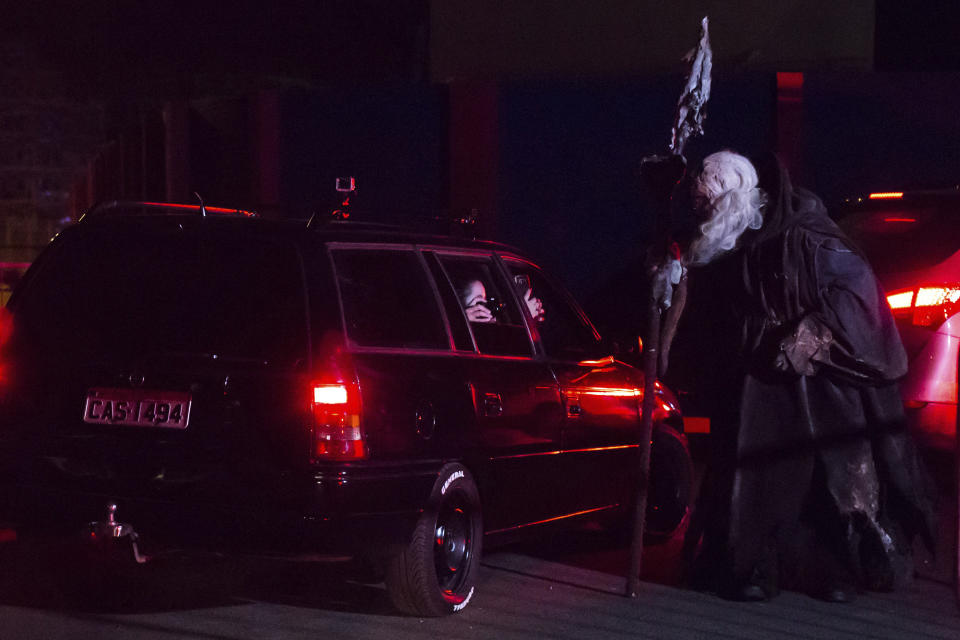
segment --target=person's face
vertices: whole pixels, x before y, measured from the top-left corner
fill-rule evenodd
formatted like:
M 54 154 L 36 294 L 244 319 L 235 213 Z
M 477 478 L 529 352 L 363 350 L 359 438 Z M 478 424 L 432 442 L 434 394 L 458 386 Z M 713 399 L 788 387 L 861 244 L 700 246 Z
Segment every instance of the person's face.
M 467 285 L 465 298 L 464 302 L 464 306 L 469 307 L 479 303 L 486 302 L 485 286 L 478 280 L 474 280 Z

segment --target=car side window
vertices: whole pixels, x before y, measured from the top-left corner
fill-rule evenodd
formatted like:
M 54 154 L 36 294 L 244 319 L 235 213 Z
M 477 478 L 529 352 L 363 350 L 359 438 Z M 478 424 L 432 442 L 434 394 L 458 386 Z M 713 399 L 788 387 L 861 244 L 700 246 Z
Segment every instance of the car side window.
M 529 323 L 539 336 L 546 354 L 555 359 L 578 360 L 596 356 L 600 347 L 599 337 L 593 328 L 577 309 L 570 295 L 550 281 L 538 268 L 524 261 L 508 259 L 506 264 L 520 298 Z
M 507 282 L 490 255 L 481 256 L 440 255 L 440 261 L 448 277 L 448 284 L 452 287 L 473 335 L 478 349 L 481 353 L 495 355 L 528 356 L 532 354 L 531 341 Z
M 412 249 L 359 248 L 355 249 L 335 248 L 331 250 L 343 306 L 346 333 L 349 340 L 361 346 L 424 349 L 449 349 L 450 345 L 435 295 L 419 257 Z
M 306 308 L 302 270 L 297 249 L 292 243 L 243 235 L 234 238 L 226 234 L 205 244 L 203 252 L 203 291 L 205 318 L 200 324 L 198 349 L 214 348 L 218 354 L 256 358 L 284 368 L 305 362 L 307 349 Z
M 468 322 L 463 310 L 459 297 L 450 284 L 448 278 L 435 253 L 426 250 L 423 254 L 431 274 L 438 285 L 438 289 L 447 317 L 451 334 L 456 349 L 462 351 L 474 351 L 475 347 L 473 338 L 468 327 Z

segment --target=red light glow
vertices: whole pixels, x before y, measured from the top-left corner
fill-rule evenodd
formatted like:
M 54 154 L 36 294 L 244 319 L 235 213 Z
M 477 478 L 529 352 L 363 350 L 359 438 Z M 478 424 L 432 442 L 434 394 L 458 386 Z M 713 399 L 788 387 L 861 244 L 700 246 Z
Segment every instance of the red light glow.
M 347 403 L 348 396 L 346 386 L 341 384 L 325 384 L 314 386 L 314 403 L 318 404 L 335 405 L 342 405 Z
M 143 205 L 155 207 L 190 210 L 200 212 L 202 206 L 196 205 L 172 203 L 152 202 L 144 202 Z M 252 212 L 239 209 L 234 209 L 219 207 L 204 206 L 203 209 L 208 212 L 234 214 L 241 214 L 248 217 L 257 215 Z
M 887 300 L 891 309 L 909 309 L 912 305 L 914 292 L 912 289 L 907 291 L 899 292 L 887 295 Z
M 14 326 L 14 318 L 12 313 L 5 307 L 0 307 L 0 347 L 6 344 L 9 340 L 13 332 Z
M 616 445 L 585 448 L 561 450 L 553 450 L 549 451 L 499 456 L 489 459 L 494 460 L 504 460 L 538 456 L 557 455 L 568 453 L 585 453 L 618 450 L 640 447 L 638 444 L 628 444 L 626 445 Z
M 604 367 L 613 364 L 615 360 L 613 356 L 607 356 L 601 359 L 589 360 L 583 360 L 578 363 L 579 366 Z
M 949 284 L 938 286 L 924 286 L 914 289 L 899 291 L 887 295 L 888 304 L 894 313 L 899 317 L 904 317 L 912 314 L 911 322 L 914 326 L 931 327 L 937 327 L 956 311 L 960 302 L 960 284 Z
M 609 397 L 633 397 L 642 395 L 641 389 L 635 388 L 607 388 L 585 387 L 579 387 L 573 390 L 577 393 L 584 395 L 591 395 Z
M 317 459 L 336 460 L 350 460 L 361 459 L 366 456 L 365 446 L 363 440 L 317 440 L 315 448 L 315 455 Z
M 916 222 L 916 218 L 890 217 L 888 218 L 884 218 L 884 222 L 901 223 L 912 223 Z
M 313 454 L 315 460 L 352 460 L 365 458 L 367 454 L 360 426 L 360 398 L 359 389 L 356 384 L 337 383 L 314 383 L 313 388 L 312 414 Z
M 804 74 L 801 72 L 777 72 L 777 83 L 778 89 L 785 90 L 798 90 L 802 89 L 804 82 Z
M 934 307 L 956 303 L 960 298 L 960 288 L 952 287 L 921 287 L 917 292 L 915 307 Z
M 903 197 L 903 192 L 876 192 L 868 194 L 869 199 L 898 199 Z
M 505 528 L 486 532 L 485 535 L 489 535 L 514 530 L 520 529 L 536 525 L 548 523 L 582 515 L 616 508 L 620 504 L 613 504 L 605 506 L 589 509 L 554 517 Z

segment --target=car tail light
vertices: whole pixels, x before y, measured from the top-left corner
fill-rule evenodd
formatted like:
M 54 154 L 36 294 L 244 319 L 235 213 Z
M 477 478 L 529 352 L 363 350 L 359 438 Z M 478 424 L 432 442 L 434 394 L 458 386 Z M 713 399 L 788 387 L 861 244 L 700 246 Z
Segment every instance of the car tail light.
M 313 383 L 312 388 L 312 453 L 314 460 L 358 460 L 366 457 L 366 449 L 361 430 L 360 421 L 361 405 L 359 387 L 356 383 Z
M 943 322 L 960 309 L 960 283 L 951 285 L 931 285 L 893 292 L 887 295 L 887 301 L 895 316 L 903 318 L 910 317 L 912 325 L 932 328 L 939 327 Z
M 12 335 L 14 322 L 12 313 L 4 307 L 0 307 L 0 398 L 5 397 L 9 387 L 10 381 L 10 365 L 6 347 Z

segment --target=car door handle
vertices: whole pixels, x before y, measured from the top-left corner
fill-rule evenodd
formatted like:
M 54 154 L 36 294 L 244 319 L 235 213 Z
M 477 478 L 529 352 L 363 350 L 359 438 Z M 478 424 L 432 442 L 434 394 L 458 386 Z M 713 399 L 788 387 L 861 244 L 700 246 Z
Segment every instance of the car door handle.
M 582 413 L 582 409 L 580 403 L 580 396 L 578 392 L 564 391 L 564 403 L 566 407 L 566 415 L 570 418 L 578 418 Z
M 484 415 L 488 417 L 500 417 L 503 413 L 503 407 L 501 395 L 497 393 L 484 393 L 482 400 L 482 410 Z

